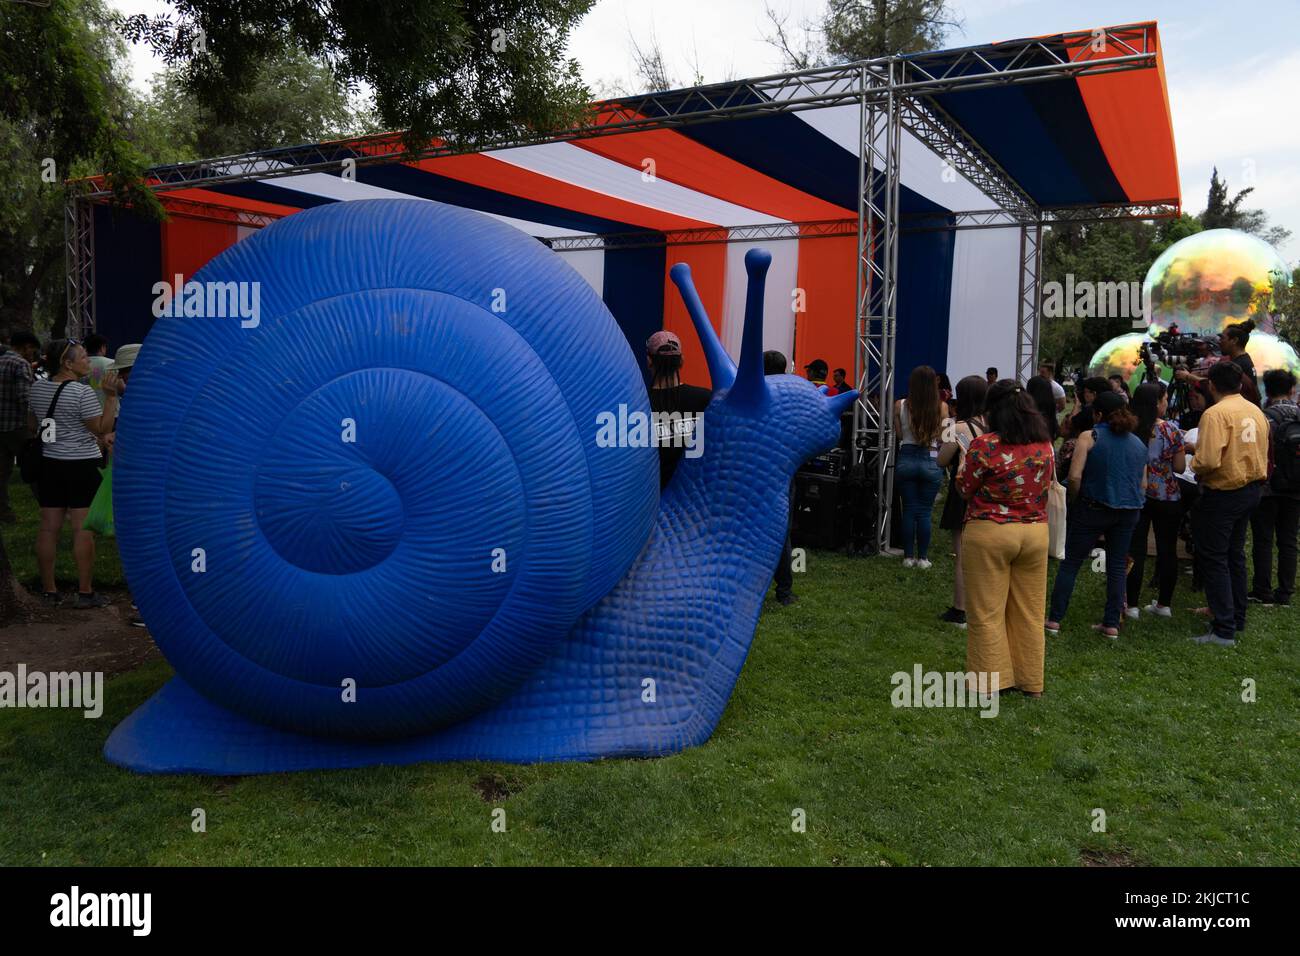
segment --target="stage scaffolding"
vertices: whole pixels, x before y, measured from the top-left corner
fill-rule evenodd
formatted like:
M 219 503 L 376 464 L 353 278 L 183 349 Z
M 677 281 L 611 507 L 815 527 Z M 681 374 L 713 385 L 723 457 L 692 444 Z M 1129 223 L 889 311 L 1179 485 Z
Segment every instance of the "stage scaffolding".
M 422 160 L 445 156 L 855 104 L 860 118 L 858 218 L 804 223 L 759 223 L 748 226 L 652 234 L 644 232 L 543 239 L 556 251 L 857 235 L 855 380 L 860 394 L 854 417 L 854 466 L 879 489 L 875 542 L 880 550 L 890 538 L 894 442 L 893 407 L 899 232 L 908 230 L 899 209 L 902 130 L 907 130 L 995 202 L 998 208 L 951 212 L 948 224 L 917 226 L 922 229 L 1020 228 L 1015 374 L 1022 382 L 1035 373 L 1039 330 L 1042 229 L 1056 223 L 1162 218 L 1179 215 L 1179 200 L 1090 206 L 1040 207 L 932 97 L 1000 85 L 1040 82 L 1072 76 L 1156 68 L 1155 25 L 1148 23 L 830 66 L 596 103 L 582 123 L 550 134 L 523 132 L 472 144 L 433 144 L 411 151 L 397 133 L 285 148 L 150 169 L 150 186 L 171 214 L 262 227 L 277 217 L 167 196 L 172 191 Z M 65 217 L 69 334 L 81 336 L 95 328 L 93 205 L 110 201 L 110 191 L 92 188 L 70 194 Z

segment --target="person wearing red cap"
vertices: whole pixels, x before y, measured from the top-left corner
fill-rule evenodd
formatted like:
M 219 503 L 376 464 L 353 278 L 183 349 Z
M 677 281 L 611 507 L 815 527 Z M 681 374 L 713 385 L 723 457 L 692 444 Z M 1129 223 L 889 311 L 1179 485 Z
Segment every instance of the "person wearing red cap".
M 681 413 L 683 422 L 689 421 L 692 427 L 699 428 L 699 420 L 711 398 L 711 391 L 706 388 L 682 384 L 680 378 L 683 361 L 680 339 L 671 331 L 661 330 L 650 336 L 646 344 L 650 380 L 649 395 L 651 410 L 657 413 Z M 683 455 L 685 445 L 690 443 L 682 440 L 660 441 L 658 445 L 660 460 L 660 491 L 666 487 Z

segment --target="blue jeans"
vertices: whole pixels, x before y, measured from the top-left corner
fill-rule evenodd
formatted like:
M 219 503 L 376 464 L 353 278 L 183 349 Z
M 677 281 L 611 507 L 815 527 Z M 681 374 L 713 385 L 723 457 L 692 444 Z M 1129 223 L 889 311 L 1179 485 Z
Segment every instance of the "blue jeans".
M 895 479 L 903 504 L 901 533 L 904 556 L 910 558 L 914 556 L 913 547 L 915 541 L 915 557 L 927 559 L 931 539 L 933 505 L 942 484 L 943 472 L 927 449 L 914 445 L 901 445 L 895 471 Z
M 1049 619 L 1060 623 L 1067 612 L 1079 570 L 1084 561 L 1089 560 L 1093 549 L 1104 536 L 1107 584 L 1105 609 L 1102 624 L 1107 627 L 1119 627 L 1126 589 L 1126 565 L 1133 532 L 1141 512 L 1137 509 L 1116 509 L 1090 504 L 1080 499 L 1074 502 L 1068 513 L 1065 555 L 1057 574 L 1052 592 Z

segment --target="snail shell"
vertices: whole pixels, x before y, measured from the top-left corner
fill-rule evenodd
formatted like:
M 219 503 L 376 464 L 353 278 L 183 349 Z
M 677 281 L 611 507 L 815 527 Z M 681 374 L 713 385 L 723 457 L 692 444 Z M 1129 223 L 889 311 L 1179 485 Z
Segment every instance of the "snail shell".
M 162 651 L 183 679 L 211 701 L 281 729 L 328 736 L 385 737 L 411 734 L 456 722 L 502 699 L 529 676 L 578 618 L 622 577 L 645 543 L 657 506 L 657 457 L 653 447 L 597 448 L 597 415 L 620 406 L 648 413 L 646 391 L 633 354 L 611 314 L 587 283 L 539 242 L 494 219 L 430 201 L 380 200 L 334 203 L 290 216 L 224 252 L 192 278 L 196 283 L 258 283 L 256 322 L 233 317 L 159 318 L 144 343 L 119 423 L 114 499 L 121 558 L 136 601 Z

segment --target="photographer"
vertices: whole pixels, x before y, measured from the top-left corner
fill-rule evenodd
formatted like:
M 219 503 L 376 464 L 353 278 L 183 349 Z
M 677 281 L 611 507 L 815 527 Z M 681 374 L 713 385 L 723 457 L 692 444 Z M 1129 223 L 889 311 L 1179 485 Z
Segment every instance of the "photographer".
M 1248 596 L 1245 542 L 1250 517 L 1258 505 L 1267 471 L 1269 422 L 1260 409 L 1241 396 L 1244 376 L 1239 365 L 1229 360 L 1209 369 L 1208 385 L 1213 403 L 1201 416 L 1192 465 L 1202 491 L 1192 518 L 1196 553 L 1213 622 L 1212 630 L 1192 639 L 1196 642 L 1232 647 L 1245 628 Z
M 1258 406 L 1260 402 L 1257 378 L 1252 358 L 1245 350 L 1251 333 L 1256 328 L 1253 320 L 1248 319 L 1243 322 L 1231 324 L 1219 335 L 1219 345 L 1223 355 L 1219 362 L 1231 362 L 1241 370 L 1243 378 L 1240 394 L 1247 400 Z M 1206 382 L 1209 374 L 1202 374 L 1186 369 L 1178 369 L 1175 373 L 1175 378 L 1180 382 L 1189 384 Z

